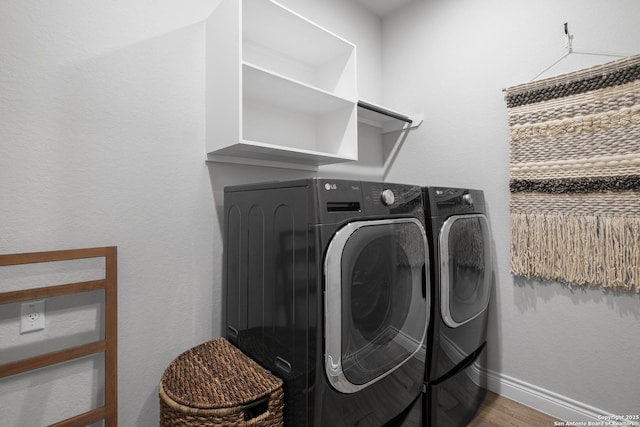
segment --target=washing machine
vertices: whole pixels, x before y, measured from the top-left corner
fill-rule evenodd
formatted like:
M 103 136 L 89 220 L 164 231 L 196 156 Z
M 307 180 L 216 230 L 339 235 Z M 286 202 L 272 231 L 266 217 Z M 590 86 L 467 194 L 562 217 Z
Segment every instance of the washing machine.
M 428 250 L 422 188 L 408 185 L 313 178 L 299 180 L 226 187 L 224 193 L 224 265 L 226 337 L 246 354 L 281 378 L 284 384 L 284 414 L 286 426 L 380 426 L 393 424 L 421 394 L 424 386 L 430 305 Z
M 486 393 L 486 339 L 488 308 L 493 282 L 491 232 L 486 212 L 484 196 L 482 190 L 436 187 L 424 188 L 425 194 L 428 235 L 430 239 L 432 260 L 431 264 L 432 290 L 432 320 L 429 327 L 429 348 L 427 359 L 426 393 L 424 401 L 424 425 L 443 427 L 450 426 L 465 426 L 474 416 Z

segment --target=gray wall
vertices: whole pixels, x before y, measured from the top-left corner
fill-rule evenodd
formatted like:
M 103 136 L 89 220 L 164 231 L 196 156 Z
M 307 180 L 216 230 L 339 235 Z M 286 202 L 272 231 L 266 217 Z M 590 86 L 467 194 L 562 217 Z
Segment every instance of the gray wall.
M 204 36 L 202 22 L 213 6 L 204 1 L 168 2 L 0 1 L 0 253 L 10 253 L 112 245 L 119 247 L 119 396 L 121 425 L 157 425 L 158 403 L 158 382 L 166 365 L 180 352 L 219 333 L 220 287 L 211 285 L 219 274 L 213 261 L 221 255 L 209 174 L 204 161 Z M 4 425 L 41 425 L 54 422 L 79 400 L 74 386 L 84 385 L 88 376 L 81 373 L 88 363 L 81 363 L 65 374 L 62 385 L 53 374 L 0 381 L 0 408 Z M 0 358 L 9 350 L 59 332 L 55 327 L 58 311 L 47 301 L 48 330 L 19 336 L 17 318 L 1 319 Z M 56 392 L 64 398 L 51 406 Z M 0 280 L 0 289 L 7 290 L 7 282 Z

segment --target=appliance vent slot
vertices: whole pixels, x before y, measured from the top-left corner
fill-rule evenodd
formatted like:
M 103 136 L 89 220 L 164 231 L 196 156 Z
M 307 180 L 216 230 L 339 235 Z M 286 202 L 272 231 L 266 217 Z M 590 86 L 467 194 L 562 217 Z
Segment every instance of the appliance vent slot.
M 361 211 L 359 202 L 327 202 L 327 212 L 357 212 Z

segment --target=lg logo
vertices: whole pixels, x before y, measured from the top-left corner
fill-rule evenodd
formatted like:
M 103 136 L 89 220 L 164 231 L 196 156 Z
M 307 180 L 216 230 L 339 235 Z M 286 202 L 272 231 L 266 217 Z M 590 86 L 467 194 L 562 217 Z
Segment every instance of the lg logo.
M 336 190 L 337 188 L 337 184 L 335 184 L 325 183 L 325 188 L 327 191 L 332 190 Z

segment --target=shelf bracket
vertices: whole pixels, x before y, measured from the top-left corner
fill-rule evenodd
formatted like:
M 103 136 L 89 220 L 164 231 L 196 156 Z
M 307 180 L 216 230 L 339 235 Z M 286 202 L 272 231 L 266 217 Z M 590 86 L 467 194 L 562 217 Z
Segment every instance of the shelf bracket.
M 383 143 L 383 147 L 386 147 L 382 169 L 382 174 L 383 180 L 386 180 L 389 173 L 402 147 L 408 136 L 408 130 L 412 129 L 418 126 L 422 123 L 421 117 L 417 126 L 408 126 L 398 131 L 390 131 L 382 133 Z

